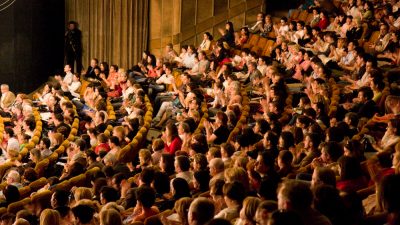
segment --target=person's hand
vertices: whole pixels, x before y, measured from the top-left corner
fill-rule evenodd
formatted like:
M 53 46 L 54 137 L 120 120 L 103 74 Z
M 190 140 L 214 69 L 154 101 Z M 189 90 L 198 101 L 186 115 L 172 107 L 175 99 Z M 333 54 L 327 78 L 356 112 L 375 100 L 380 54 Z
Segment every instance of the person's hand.
M 100 76 L 101 79 L 105 80 L 106 78 L 105 74 L 101 73 Z
M 343 108 L 347 110 L 349 110 L 350 109 L 352 104 L 347 102 L 343 104 Z
M 162 133 L 161 139 L 166 143 L 167 141 L 166 134 L 164 130 Z
M 206 130 L 209 130 L 211 127 L 211 125 L 209 121 L 205 120 L 203 123 L 204 126 Z
M 313 169 L 319 167 L 323 166 L 322 165 L 322 159 L 319 157 L 314 159 L 313 160 L 311 163 L 311 165 Z

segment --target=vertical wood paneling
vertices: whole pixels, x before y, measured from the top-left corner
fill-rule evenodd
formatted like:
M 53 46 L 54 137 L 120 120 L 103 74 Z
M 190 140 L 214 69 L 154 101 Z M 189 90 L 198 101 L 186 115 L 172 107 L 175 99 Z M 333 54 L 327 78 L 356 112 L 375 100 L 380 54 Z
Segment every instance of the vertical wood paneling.
M 150 51 L 158 57 L 161 55 L 166 44 L 172 42 L 175 50 L 179 51 L 180 44 L 194 44 L 198 45 L 202 40 L 202 35 L 206 30 L 214 35 L 214 39 L 218 39 L 221 36 L 218 31 L 218 28 L 224 28 L 226 20 L 232 20 L 236 30 L 240 29 L 243 25 L 254 23 L 256 15 L 259 11 L 263 0 L 253 0 L 248 4 L 248 0 L 151 0 L 150 19 Z
M 147 47 L 148 33 L 149 4 L 148 0 L 66 0 L 66 20 L 72 20 L 76 21 L 80 24 L 80 28 L 82 32 L 83 54 L 83 62 L 85 67 L 89 64 L 90 58 L 97 58 L 101 61 L 106 61 L 111 64 L 118 64 L 120 67 L 129 68 L 137 62 L 141 57 L 141 52 Z

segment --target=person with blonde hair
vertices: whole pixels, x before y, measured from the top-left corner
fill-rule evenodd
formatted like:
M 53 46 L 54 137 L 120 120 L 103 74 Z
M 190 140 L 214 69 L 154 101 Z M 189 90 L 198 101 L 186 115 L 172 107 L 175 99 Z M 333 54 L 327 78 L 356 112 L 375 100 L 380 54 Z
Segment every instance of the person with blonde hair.
M 249 178 L 247 173 L 246 170 L 241 167 L 233 167 L 225 169 L 224 175 L 225 179 L 226 182 L 229 183 L 236 182 L 234 181 L 241 183 L 245 189 L 245 191 L 248 191 L 249 189 Z
M 40 225 L 59 225 L 60 223 L 60 215 L 58 211 L 57 210 L 49 209 L 44 209 L 40 215 Z
M 255 197 L 248 197 L 244 199 L 242 208 L 239 214 L 240 214 L 240 216 L 238 220 L 236 221 L 235 225 L 240 225 L 244 224 L 249 225 L 253 224 L 254 225 L 256 224 L 255 217 L 257 209 L 261 202 L 261 201 L 259 198 Z
M 30 224 L 26 219 L 20 218 L 16 220 L 13 224 L 14 225 L 30 225 Z
M 145 149 L 141 149 L 139 152 L 139 160 L 140 164 L 139 166 L 143 168 L 148 167 L 152 165 L 152 155 L 150 151 L 151 150 Z
M 183 197 L 176 201 L 174 207 L 174 211 L 177 213 L 170 215 L 172 216 L 167 217 L 168 221 L 174 221 L 178 222 L 182 225 L 187 225 L 189 224 L 188 217 L 188 212 L 191 202 L 192 204 L 193 199 L 188 197 Z
M 100 225 L 123 225 L 120 213 L 117 210 L 113 209 L 108 209 L 106 210 L 102 210 L 99 215 Z
M 82 199 L 86 199 L 91 200 L 93 198 L 93 194 L 90 188 L 84 187 L 79 187 L 75 189 L 73 193 L 74 193 L 74 200 L 77 201 L 81 200 Z

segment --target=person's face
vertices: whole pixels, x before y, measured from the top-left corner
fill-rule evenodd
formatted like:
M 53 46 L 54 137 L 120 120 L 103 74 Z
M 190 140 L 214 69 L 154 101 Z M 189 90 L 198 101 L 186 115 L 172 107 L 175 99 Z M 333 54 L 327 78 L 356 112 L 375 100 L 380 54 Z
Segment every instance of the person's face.
M 121 73 L 119 76 L 119 81 L 122 82 L 123 82 L 127 81 L 127 75 L 125 73 Z
M 267 225 L 268 221 L 268 214 L 269 214 L 267 210 L 263 209 L 257 209 L 256 211 L 255 218 L 256 224 L 261 225 Z
M 364 94 L 363 92 L 358 92 L 358 98 L 360 101 L 362 103 L 366 101 L 366 97 L 365 99 Z
M 385 25 L 381 25 L 380 28 L 380 32 L 383 36 L 384 35 L 387 33 L 387 26 Z
M 322 150 L 321 153 L 321 158 L 324 162 L 328 162 L 329 161 L 329 157 L 328 153 L 324 150 Z
M 258 15 L 257 13 L 257 21 L 262 21 L 263 17 L 263 14 L 259 13 Z
M 91 67 L 96 67 L 97 65 L 97 64 L 96 60 L 92 59 L 90 63 Z
M 351 41 L 348 45 L 348 51 L 350 51 L 354 50 L 354 43 L 352 42 Z
M 346 22 L 349 26 L 352 22 L 352 19 L 351 18 L 347 18 L 346 21 Z
M 286 23 L 284 20 L 280 20 L 280 23 L 281 25 L 285 25 Z
M 229 23 L 226 23 L 225 25 L 225 29 L 228 30 L 230 29 L 230 27 Z
M 400 163 L 399 160 L 399 155 L 400 153 L 398 152 L 396 152 L 393 157 L 392 161 L 392 165 L 396 168 L 397 168 L 399 163 Z
M 282 193 L 282 189 L 285 187 L 281 187 L 283 188 L 280 188 L 277 195 L 278 207 L 279 210 L 287 210 L 287 205 L 285 199 L 284 200 Z
M 344 156 L 349 156 L 350 158 L 351 154 L 351 153 L 348 148 L 344 147 Z
M 75 28 L 75 24 L 72 23 L 68 25 L 68 29 L 70 30 L 74 30 Z
M 265 23 L 270 24 L 271 22 L 271 18 L 267 16 L 265 18 Z
M 397 129 L 393 126 L 392 122 L 389 122 L 387 128 L 387 132 L 390 134 L 395 134 L 396 130 Z
M 258 155 L 256 160 L 255 169 L 256 171 L 260 173 L 264 173 L 266 172 L 266 168 L 264 164 L 263 163 L 263 159 L 261 155 Z M 265 138 L 264 139 L 265 141 Z
M 366 72 L 369 73 L 372 71 L 372 62 L 367 62 L 366 65 Z
M 65 71 L 66 73 L 71 71 L 71 67 L 69 65 L 65 65 L 64 69 L 64 73 Z
M 302 30 L 303 28 L 301 24 L 299 23 L 297 23 L 297 30 Z
M 283 42 L 281 45 L 282 50 L 286 50 L 287 49 L 287 45 L 286 42 Z
M 182 127 L 182 124 L 179 124 L 178 129 L 178 133 L 179 135 L 183 135 L 184 133 L 184 131 Z
M 8 90 L 6 87 L 2 86 L 1 86 L 0 90 L 1 88 L 1 93 L 3 94 L 7 92 Z
M 163 170 L 165 170 L 165 166 L 164 159 L 165 158 L 161 157 L 159 163 L 159 167 Z
M 311 141 L 309 136 L 306 136 L 304 140 L 304 148 L 307 149 L 311 147 Z
M 311 189 L 314 189 L 320 182 L 317 175 L 317 171 L 314 169 L 312 176 L 311 185 Z

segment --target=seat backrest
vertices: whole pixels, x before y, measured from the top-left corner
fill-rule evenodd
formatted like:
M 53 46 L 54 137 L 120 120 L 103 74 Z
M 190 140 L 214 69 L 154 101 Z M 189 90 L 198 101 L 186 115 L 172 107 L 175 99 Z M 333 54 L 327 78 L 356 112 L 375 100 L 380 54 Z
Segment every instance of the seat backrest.
M 249 45 L 252 46 L 257 45 L 258 42 L 260 38 L 260 36 L 256 34 L 252 34 L 248 42 Z

